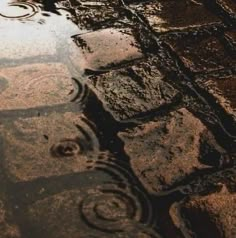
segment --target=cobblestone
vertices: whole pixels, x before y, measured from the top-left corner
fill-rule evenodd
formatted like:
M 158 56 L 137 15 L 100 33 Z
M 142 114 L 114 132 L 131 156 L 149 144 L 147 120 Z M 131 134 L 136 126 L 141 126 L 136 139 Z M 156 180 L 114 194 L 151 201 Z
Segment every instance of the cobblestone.
M 119 21 L 123 15 L 122 12 L 115 10 L 118 6 L 118 1 L 71 1 L 72 4 L 71 4 L 76 14 L 76 19 L 80 28 L 89 29 L 96 30 L 94 29 L 102 28 L 105 24 L 109 24 L 109 21 L 113 23 Z
M 236 144 L 236 65 L 236 4 L 234 0 L 90 0 L 1 0 L 0 5 L 0 165 L 0 238 L 88 238 L 92 237 L 143 238 L 209 238 L 235 238 Z
M 216 16 L 209 11 L 202 3 L 202 1 L 182 0 L 177 1 L 169 0 L 165 1 L 161 0 L 162 1 L 149 1 L 135 5 L 130 5 L 146 18 L 147 21 L 154 31 L 159 32 L 166 32 L 183 30 L 206 25 L 213 24 L 220 24 L 221 20 Z M 173 9 L 175 9 L 175 14 L 173 14 Z
M 178 91 L 174 89 L 171 85 L 164 81 L 165 75 L 161 73 L 155 65 L 159 63 L 154 57 L 148 61 L 138 63 L 127 68 L 119 70 L 114 70 L 98 76 L 91 76 L 88 83 L 91 89 L 95 92 L 98 97 L 117 120 L 125 120 L 134 118 L 145 112 L 154 110 L 172 103 L 178 95 Z
M 185 67 L 189 68 L 193 72 L 206 72 L 218 70 L 226 68 L 235 67 L 235 56 L 230 51 L 227 47 L 227 45 L 223 44 L 221 37 L 211 36 L 196 36 L 190 37 L 177 35 L 167 41 L 170 46 L 177 54 L 184 63 Z
M 204 125 L 189 112 L 185 109 L 180 109 L 162 120 L 154 121 L 149 122 L 129 131 L 120 133 L 120 136 L 124 142 L 125 146 L 125 151 L 131 159 L 130 164 L 135 173 L 147 190 L 153 193 L 157 193 L 170 189 L 175 184 L 182 180 L 186 180 L 190 175 L 215 165 L 216 167 L 220 162 L 221 158 L 224 154 L 224 150 L 218 146 Z
M 234 92 L 235 88 L 235 80 L 236 76 L 234 72 L 233 74 L 217 77 L 217 75 L 210 76 L 206 76 L 205 80 L 202 80 L 198 79 L 197 81 L 201 88 L 205 90 L 210 94 L 214 96 L 216 101 L 224 108 L 227 113 L 231 115 L 234 119 L 235 121 L 236 117 L 236 100 Z
M 21 233 L 20 235 L 20 230 L 18 226 L 9 222 L 8 221 L 9 217 L 8 219 L 9 214 L 7 213 L 9 213 L 6 208 L 3 201 L 1 199 L 0 201 L 0 225 L 1 235 L 2 237 L 17 238 L 22 238 Z
M 105 29 L 85 34 L 75 36 L 74 41 L 77 45 L 71 46 L 70 53 L 70 57 L 72 62 L 77 69 L 85 70 L 85 69 L 94 71 L 99 70 L 103 70 L 116 65 L 138 59 L 142 58 L 142 54 L 141 50 L 132 34 L 131 29 L 117 29 Z M 78 52 L 78 47 L 81 48 L 81 52 Z
M 216 1 L 216 4 L 220 6 L 231 18 L 235 20 L 236 14 L 236 9 L 235 4 L 233 0 L 218 0 L 220 1 Z
M 208 237 L 213 235 L 216 237 L 234 237 L 236 232 L 235 227 L 235 218 L 234 209 L 232 209 L 235 205 L 235 195 L 228 193 L 226 186 L 220 192 L 200 197 L 194 197 L 178 206 L 173 205 L 171 212 L 172 216 L 178 226 L 180 217 L 177 215 L 181 213 L 182 219 L 188 219 L 190 224 L 189 225 L 195 234 L 200 237 Z M 194 235 L 194 234 L 186 229 L 185 232 Z M 201 219 L 201 223 L 197 222 Z

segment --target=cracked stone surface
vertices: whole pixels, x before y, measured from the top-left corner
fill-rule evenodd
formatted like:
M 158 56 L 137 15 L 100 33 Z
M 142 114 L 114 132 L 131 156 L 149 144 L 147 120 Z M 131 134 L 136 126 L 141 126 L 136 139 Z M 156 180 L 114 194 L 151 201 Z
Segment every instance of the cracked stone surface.
M 222 106 L 222 108 L 236 120 L 236 100 L 234 90 L 235 92 L 235 83 L 236 75 L 234 72 L 233 74 L 227 75 L 223 75 L 218 78 L 216 75 L 208 76 L 203 80 L 198 79 L 197 81 L 200 87 L 208 92 L 214 96 L 216 101 Z
M 150 26 L 157 32 L 167 32 L 172 31 L 183 30 L 201 26 L 213 24 L 220 24 L 221 22 L 219 18 L 208 10 L 204 6 L 201 0 L 194 1 L 190 0 L 181 0 L 177 1 L 171 0 L 163 0 L 159 1 L 147 1 L 131 5 L 131 7 L 138 11 L 138 13 L 142 14 L 145 18 Z M 175 14 L 172 13 L 174 8 Z
M 224 185 L 222 191 L 218 192 L 208 195 L 200 197 L 193 197 L 187 201 L 182 202 L 181 204 L 177 205 L 176 204 L 171 208 L 170 213 L 177 226 L 181 219 L 188 219 L 190 224 L 185 227 L 189 226 L 193 233 L 188 231 L 190 235 L 196 235 L 202 237 L 208 237 L 212 235 L 216 237 L 234 237 L 236 233 L 235 226 L 235 210 L 234 208 L 236 199 L 235 194 L 230 193 Z M 200 220 L 203 222 L 198 222 Z
M 223 44 L 221 37 L 209 36 L 204 37 L 200 36 L 196 37 L 195 36 L 191 37 L 187 37 L 183 36 L 183 37 L 177 35 L 175 38 L 175 36 L 171 39 L 167 41 L 170 46 L 177 54 L 183 62 L 185 66 L 195 73 L 202 72 L 213 71 L 233 67 L 235 66 L 236 59 L 234 54 L 228 49 L 227 44 Z
M 135 118 L 148 111 L 151 111 L 172 103 L 179 92 L 170 85 L 169 83 L 165 82 L 165 76 L 160 72 L 155 64 L 159 64 L 156 59 L 151 59 L 148 61 L 142 62 L 120 70 L 114 70 L 98 76 L 91 76 L 88 82 L 89 86 L 95 93 L 105 106 L 117 120 L 125 120 Z
M 234 238 L 236 234 L 235 202 L 236 198 L 236 76 L 236 4 L 233 0 L 33 0 L 0 0 L 0 217 L 0 238 L 90 238 L 95 237 L 114 238 Z
M 119 134 L 125 145 L 124 149 L 131 159 L 130 163 L 133 170 L 142 183 L 150 192 L 155 193 L 167 190 L 180 181 L 197 172 L 208 168 L 213 165 L 219 163 L 222 155 L 224 154 L 224 150 L 217 145 L 205 126 L 188 111 L 185 109 L 181 109 L 172 113 L 168 117 L 161 121 L 151 121 L 136 128 L 122 132 Z
M 9 221 L 9 217 L 10 215 L 7 210 L 6 206 L 5 206 L 3 201 L 4 200 L 0 199 L 0 223 L 1 235 L 2 237 L 17 238 L 22 238 L 21 233 L 20 235 L 20 230 L 18 226 Z
M 74 38 L 75 45 L 71 46 L 70 52 L 70 56 L 72 63 L 77 68 L 82 70 L 94 70 L 92 71 L 104 70 L 110 66 L 114 66 L 123 62 L 126 61 L 126 62 L 142 58 L 142 53 L 135 39 L 132 35 L 130 29 L 112 29 L 107 28 L 109 29 L 105 29 L 83 34 L 81 35 L 76 35 Z M 78 47 L 81 48 L 81 52 L 78 52 Z

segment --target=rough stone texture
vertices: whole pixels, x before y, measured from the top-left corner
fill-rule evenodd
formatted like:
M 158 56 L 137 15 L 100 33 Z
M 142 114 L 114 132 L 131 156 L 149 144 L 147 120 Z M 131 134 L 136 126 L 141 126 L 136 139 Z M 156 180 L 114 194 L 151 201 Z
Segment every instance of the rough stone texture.
M 15 67 L 12 67 L 0 69 L 0 110 L 24 109 L 42 106 L 46 105 L 50 106 L 60 104 L 67 103 L 71 101 L 79 95 L 77 83 L 72 79 L 72 77 L 66 66 L 58 63 L 59 64 L 32 64 Z
M 124 69 L 111 71 L 98 76 L 91 76 L 88 82 L 89 86 L 103 103 L 106 109 L 110 111 L 116 120 L 124 120 L 134 118 L 140 116 L 140 114 L 171 104 L 179 92 L 170 85 L 164 81 L 165 76 L 158 70 L 158 61 L 153 58 L 146 62 L 142 62 L 126 68 Z
M 236 45 L 236 31 L 229 31 L 225 33 L 225 38 L 228 40 L 228 44 L 233 48 L 231 49 L 235 51 Z
M 119 6 L 119 1 L 115 0 L 109 1 L 104 0 L 96 1 L 88 1 L 84 0 L 80 1 L 76 0 L 71 0 L 68 8 L 72 8 L 75 13 L 76 22 L 79 28 L 83 30 L 94 30 L 108 27 L 114 25 L 120 25 L 118 21 L 125 21 L 124 16 L 124 14 L 122 10 Z
M 184 219 L 188 220 L 188 225 L 186 225 L 192 232 L 188 231 L 189 234 L 191 235 L 195 234 L 197 237 L 206 238 L 214 236 L 214 237 L 218 238 L 222 237 L 226 238 L 230 238 L 235 237 L 236 233 L 235 207 L 236 201 L 236 195 L 228 192 L 226 188 L 224 190 L 218 193 L 215 193 L 201 197 L 200 196 L 194 197 L 178 206 L 173 206 L 170 213 L 175 224 L 179 227 L 182 226 L 179 224 L 183 223 Z M 187 230 L 185 228 L 185 233 Z
M 170 114 L 170 116 L 160 121 L 152 121 L 130 130 L 124 132 L 120 132 L 119 135 L 124 142 L 124 147 L 125 151 L 130 158 L 130 163 L 134 172 L 148 191 L 152 193 L 157 194 L 170 188 L 177 183 L 200 170 L 206 169 L 210 166 L 218 163 L 222 153 L 225 153 L 216 143 L 214 139 L 205 126 L 189 112 L 185 109 L 181 109 Z
M 206 79 L 202 80 L 201 79 L 197 80 L 198 85 L 204 90 L 205 90 L 209 93 L 214 96 L 216 100 L 225 110 L 228 114 L 232 115 L 232 116 L 236 122 L 236 97 L 235 93 L 236 87 L 236 74 L 231 74 L 227 76 L 216 77 L 218 76 L 216 75 L 206 77 Z
M 93 70 L 98 70 L 111 67 L 121 63 L 141 58 L 142 54 L 141 50 L 136 41 L 132 35 L 132 32 L 128 29 L 115 29 L 110 28 L 106 29 L 100 30 L 93 32 L 75 36 L 74 39 L 75 45 L 71 45 L 70 54 L 70 58 L 74 66 L 82 71 L 86 69 Z M 80 51 L 77 50 L 79 46 Z
M 167 42 L 172 49 L 176 52 L 184 64 L 189 69 L 194 72 L 208 72 L 210 71 L 233 67 L 235 66 L 236 62 L 235 54 L 232 54 L 228 49 L 223 43 L 221 38 L 213 36 L 205 37 L 207 36 L 193 36 L 191 37 L 176 35 L 167 40 Z
M 236 20 L 236 4 L 234 0 L 217 0 L 216 3 L 219 6 L 231 17 L 235 20 Z
M 4 204 L 3 200 L 0 199 L 0 231 L 1 237 L 5 238 L 22 238 L 20 231 L 18 226 L 8 221 L 9 220 L 8 216 L 9 216 L 8 212 L 9 213 Z
M 99 147 L 99 143 L 93 131 L 89 124 L 87 124 L 85 117 L 76 113 L 68 112 L 63 114 L 54 112 L 48 115 L 43 115 L 38 117 L 26 118 L 19 118 L 16 120 L 4 123 L 0 128 L 4 159 L 4 165 L 7 171 L 9 178 L 14 181 L 27 181 L 41 177 L 47 177 L 84 171 L 88 165 L 87 160 L 92 158 L 96 158 Z
M 0 0 L 0 205 L 0 238 L 91 238 L 95 237 L 140 238 L 190 238 L 235 238 L 235 206 L 236 174 L 235 135 L 236 129 L 235 110 L 236 100 L 234 95 L 235 87 L 236 58 L 235 11 L 236 4 L 233 0 L 25 0 Z M 219 191 L 223 183 L 227 188 Z
M 179 1 L 171 0 L 162 0 L 158 1 L 148 1 L 135 5 L 130 6 L 145 17 L 148 23 L 155 31 L 160 32 L 165 32 L 188 29 L 194 27 L 198 27 L 211 24 L 219 24 L 220 22 L 219 18 L 206 9 L 201 0 L 194 1 L 190 0 L 177 0 Z M 172 13 L 174 8 L 175 14 Z

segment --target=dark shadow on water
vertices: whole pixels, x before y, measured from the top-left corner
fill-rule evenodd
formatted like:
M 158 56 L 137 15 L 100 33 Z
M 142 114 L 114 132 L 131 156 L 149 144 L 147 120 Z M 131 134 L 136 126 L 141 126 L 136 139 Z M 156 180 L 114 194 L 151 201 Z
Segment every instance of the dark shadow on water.
M 43 9 L 46 11 L 54 13 L 59 15 L 61 14 L 57 11 L 56 7 L 56 3 L 59 1 L 57 0 L 44 0 L 42 1 L 43 7 Z

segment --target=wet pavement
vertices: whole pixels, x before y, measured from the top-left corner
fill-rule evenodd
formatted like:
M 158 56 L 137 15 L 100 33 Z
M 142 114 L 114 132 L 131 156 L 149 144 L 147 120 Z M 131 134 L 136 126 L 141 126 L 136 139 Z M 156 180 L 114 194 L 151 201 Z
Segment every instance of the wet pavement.
M 102 0 L 98 1 L 74 0 L 1 0 L 0 5 L 0 167 L 0 238 L 83 238 L 102 237 L 147 238 L 151 237 L 168 238 L 232 238 L 236 236 L 236 95 L 236 4 L 234 0 L 142 0 Z

